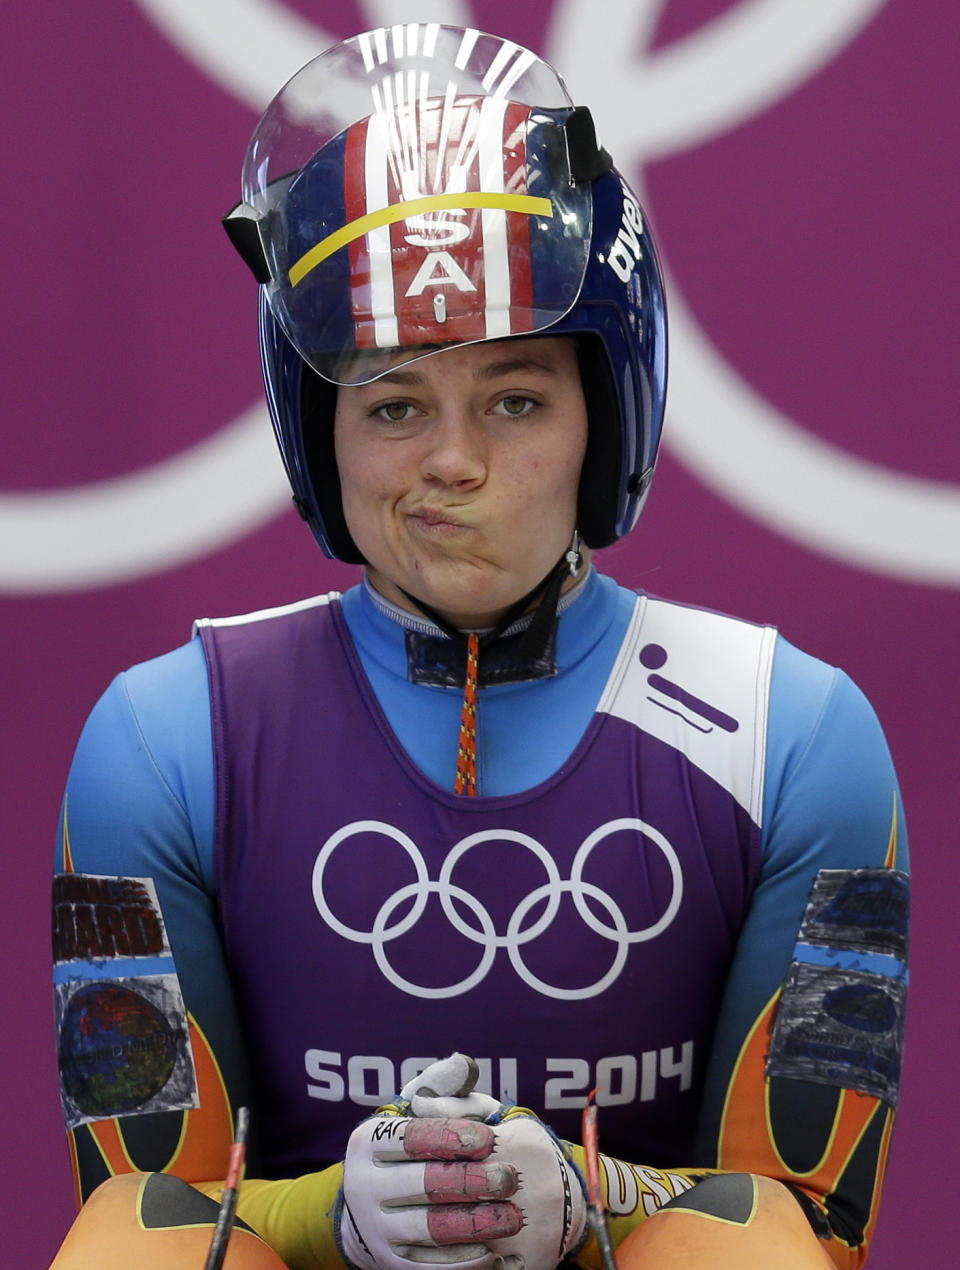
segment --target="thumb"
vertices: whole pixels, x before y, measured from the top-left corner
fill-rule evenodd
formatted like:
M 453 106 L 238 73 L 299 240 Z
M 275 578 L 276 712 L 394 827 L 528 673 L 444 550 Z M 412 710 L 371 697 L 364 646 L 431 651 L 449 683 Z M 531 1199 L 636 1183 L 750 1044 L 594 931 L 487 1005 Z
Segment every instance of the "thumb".
M 401 1097 L 410 1102 L 412 1114 L 416 1117 L 445 1117 L 484 1120 L 499 1109 L 500 1103 L 491 1096 L 475 1092 L 475 1086 L 479 1076 L 479 1067 L 475 1060 L 460 1052 L 455 1052 L 448 1057 L 434 1062 L 402 1088 Z

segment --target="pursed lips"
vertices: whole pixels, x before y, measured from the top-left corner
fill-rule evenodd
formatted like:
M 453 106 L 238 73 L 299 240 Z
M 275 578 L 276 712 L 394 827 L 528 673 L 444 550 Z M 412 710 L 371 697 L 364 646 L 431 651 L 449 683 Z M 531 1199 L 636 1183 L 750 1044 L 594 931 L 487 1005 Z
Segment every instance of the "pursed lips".
M 407 513 L 408 519 L 418 528 L 431 532 L 458 531 L 466 530 L 471 528 L 450 511 L 441 509 L 421 507 Z

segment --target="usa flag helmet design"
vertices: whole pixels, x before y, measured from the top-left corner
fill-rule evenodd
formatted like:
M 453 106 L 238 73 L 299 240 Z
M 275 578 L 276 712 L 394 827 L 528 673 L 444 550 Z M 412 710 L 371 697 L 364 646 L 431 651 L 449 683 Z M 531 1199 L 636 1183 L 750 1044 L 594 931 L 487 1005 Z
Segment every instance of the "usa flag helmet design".
M 580 531 L 588 545 L 604 546 L 632 529 L 646 495 L 658 445 L 665 389 L 666 335 L 661 276 L 639 203 L 595 141 L 588 112 L 575 108 L 557 72 L 526 48 L 475 30 L 428 24 L 406 24 L 367 32 L 326 51 L 300 70 L 271 102 L 253 134 L 243 166 L 243 202 L 224 220 L 229 233 L 261 282 L 260 345 L 268 403 L 296 504 L 326 554 L 350 561 L 362 560 L 344 522 L 333 445 L 336 386 L 369 382 L 397 364 L 466 343 L 539 334 L 577 334 L 591 430 L 580 490 Z

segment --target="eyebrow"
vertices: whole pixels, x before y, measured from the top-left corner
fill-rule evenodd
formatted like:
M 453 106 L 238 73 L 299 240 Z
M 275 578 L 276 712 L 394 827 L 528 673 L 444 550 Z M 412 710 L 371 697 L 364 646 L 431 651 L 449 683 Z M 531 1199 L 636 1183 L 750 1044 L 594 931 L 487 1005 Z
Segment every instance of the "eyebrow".
M 528 357 L 506 359 L 475 368 L 473 372 L 473 378 L 480 381 L 492 380 L 505 375 L 530 372 L 546 374 L 556 373 L 554 367 L 536 358 Z M 422 374 L 417 371 L 397 368 L 380 375 L 373 383 L 391 382 L 403 386 L 417 386 L 425 382 Z

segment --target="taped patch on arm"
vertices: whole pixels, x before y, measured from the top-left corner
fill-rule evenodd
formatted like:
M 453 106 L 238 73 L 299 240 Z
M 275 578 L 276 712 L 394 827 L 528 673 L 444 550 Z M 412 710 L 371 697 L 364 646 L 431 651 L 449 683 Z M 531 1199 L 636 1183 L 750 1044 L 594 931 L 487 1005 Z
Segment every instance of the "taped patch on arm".
M 766 1067 L 767 1076 L 804 1080 L 875 1096 L 894 1108 L 898 1100 L 907 982 L 909 879 L 899 870 L 882 869 L 820 870 L 812 889 L 780 1003 Z
M 199 1102 L 195 1064 L 185 1006 L 153 879 L 66 873 L 54 877 L 53 898 L 54 989 L 62 1105 L 67 1129 L 118 1116 L 197 1108 Z

